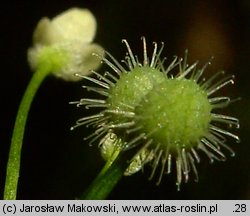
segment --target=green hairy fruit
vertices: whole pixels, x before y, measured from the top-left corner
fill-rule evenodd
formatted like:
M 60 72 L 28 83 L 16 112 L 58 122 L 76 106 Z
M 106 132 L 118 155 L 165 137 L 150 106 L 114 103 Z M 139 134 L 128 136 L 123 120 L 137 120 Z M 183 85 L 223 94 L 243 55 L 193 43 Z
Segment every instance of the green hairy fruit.
M 84 86 L 87 90 L 99 93 L 100 98 L 85 98 L 72 103 L 89 108 L 96 109 L 96 114 L 79 119 L 73 129 L 82 125 L 92 126 L 96 131 L 84 139 L 90 139 L 90 143 L 97 142 L 101 148 L 103 155 L 106 160 L 111 156 L 113 151 L 118 149 L 124 151 L 135 151 L 134 157 L 125 174 L 130 175 L 143 168 L 148 163 L 152 165 L 152 172 L 149 179 L 154 177 L 157 171 L 159 173 L 157 184 L 160 183 L 164 173 L 171 173 L 175 167 L 177 178 L 176 182 L 178 190 L 183 180 L 187 182 L 190 177 L 190 173 L 194 174 L 195 180 L 198 180 L 198 172 L 195 165 L 200 162 L 199 151 L 205 153 L 212 163 L 215 160 L 223 161 L 227 159 L 221 148 L 228 150 L 233 157 L 234 152 L 226 143 L 226 136 L 239 141 L 238 136 L 224 129 L 226 125 L 234 126 L 239 129 L 239 122 L 237 118 L 214 112 L 229 105 L 233 100 L 226 96 L 212 96 L 227 84 L 233 84 L 233 76 L 226 76 L 218 81 L 215 80 L 225 73 L 221 71 L 206 79 L 203 74 L 210 61 L 198 70 L 197 63 L 187 65 L 187 51 L 184 59 L 176 57 L 165 67 L 165 58 L 161 58 L 164 44 L 158 49 L 157 43 L 153 43 L 154 48 L 151 57 L 148 56 L 146 40 L 143 36 L 143 62 L 138 61 L 138 57 L 134 55 L 127 41 L 123 39 L 128 51 L 122 64 L 106 51 L 106 56 L 100 59 L 111 68 L 113 72 L 107 72 L 103 75 L 93 71 L 94 77 L 78 75 L 95 85 Z

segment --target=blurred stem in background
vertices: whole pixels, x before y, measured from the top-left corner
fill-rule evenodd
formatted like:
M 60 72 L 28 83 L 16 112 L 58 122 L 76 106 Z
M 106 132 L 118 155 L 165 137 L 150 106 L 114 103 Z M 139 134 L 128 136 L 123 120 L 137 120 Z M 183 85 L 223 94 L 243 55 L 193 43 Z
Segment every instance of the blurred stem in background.
M 5 183 L 4 198 L 6 200 L 12 200 L 16 199 L 19 174 L 21 157 L 21 153 L 22 147 L 25 128 L 26 123 L 31 104 L 36 93 L 39 87 L 47 75 L 49 74 L 50 70 L 45 64 L 44 66 L 34 73 L 32 78 L 24 94 L 20 104 L 16 118 L 12 137 L 7 166 L 6 179 Z

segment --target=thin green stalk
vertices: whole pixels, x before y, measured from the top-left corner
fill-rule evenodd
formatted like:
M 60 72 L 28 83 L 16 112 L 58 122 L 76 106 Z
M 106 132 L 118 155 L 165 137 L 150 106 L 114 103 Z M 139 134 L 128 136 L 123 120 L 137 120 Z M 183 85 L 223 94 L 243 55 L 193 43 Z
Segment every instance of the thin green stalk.
M 21 152 L 24 134 L 27 118 L 30 108 L 31 104 L 36 93 L 40 85 L 45 78 L 50 72 L 50 68 L 45 65 L 38 68 L 40 69 L 34 73 L 32 78 L 29 83 L 21 101 L 16 118 L 13 132 L 11 142 L 7 167 L 5 184 L 4 195 L 4 200 L 12 200 L 16 199 L 18 181 L 19 175 L 21 156 Z
M 116 150 L 115 150 L 113 154 L 112 155 L 108 161 L 107 159 L 107 161 L 99 174 L 100 175 L 102 175 L 106 173 L 106 172 L 110 167 L 113 163 L 120 153 L 121 149 L 120 148 Z
M 99 174 L 91 184 L 84 194 L 80 197 L 80 199 L 91 200 L 102 200 L 107 198 L 107 197 L 119 181 L 123 175 L 129 164 L 128 161 L 128 155 L 123 152 L 118 155 L 116 155 L 112 162 L 110 160 L 106 163 L 104 167 Z

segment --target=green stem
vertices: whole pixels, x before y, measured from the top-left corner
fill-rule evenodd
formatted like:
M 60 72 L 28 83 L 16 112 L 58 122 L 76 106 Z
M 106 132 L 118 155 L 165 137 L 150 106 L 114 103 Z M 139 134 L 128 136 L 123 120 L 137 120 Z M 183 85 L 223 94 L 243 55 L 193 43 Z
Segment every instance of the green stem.
M 117 149 L 117 151 L 116 149 L 112 155 L 109 160 L 108 159 L 106 163 L 99 174 L 100 175 L 102 175 L 106 173 L 106 172 L 110 167 L 118 156 L 120 152 L 121 149 Z
M 30 108 L 33 99 L 40 85 L 45 78 L 50 72 L 50 68 L 46 66 L 42 66 L 34 73 L 32 78 L 24 94 L 20 104 L 16 118 L 10 146 L 9 157 L 7 165 L 6 178 L 5 182 L 4 199 L 7 200 L 12 200 L 16 199 L 18 181 L 19 175 L 21 156 L 21 152 L 24 134 L 27 118 Z
M 112 157 L 112 162 L 109 160 L 96 178 L 92 183 L 84 194 L 80 198 L 80 199 L 91 200 L 99 200 L 106 199 L 107 197 L 119 181 L 123 175 L 129 164 L 128 163 L 128 155 L 124 153 L 119 153 L 121 154 L 114 156 L 116 157 Z

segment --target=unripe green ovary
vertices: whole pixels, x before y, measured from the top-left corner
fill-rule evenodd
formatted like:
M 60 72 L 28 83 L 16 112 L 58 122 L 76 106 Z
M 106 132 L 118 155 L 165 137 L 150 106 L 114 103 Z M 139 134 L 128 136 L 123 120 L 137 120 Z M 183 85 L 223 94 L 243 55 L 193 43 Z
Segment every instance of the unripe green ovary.
M 167 148 L 169 147 L 174 151 L 177 144 L 184 147 L 191 147 L 197 145 L 197 142 L 208 133 L 208 129 L 211 118 L 210 114 L 211 110 L 211 106 L 207 98 L 207 94 L 200 87 L 197 83 L 192 80 L 182 79 L 168 79 L 163 82 L 155 86 L 141 101 L 140 106 L 136 107 L 135 112 L 136 116 L 138 116 L 136 123 L 143 126 L 143 130 L 148 134 L 154 132 L 149 136 L 154 139 L 154 143 L 160 143 Z
M 124 106 L 121 105 L 124 104 L 134 107 L 138 105 L 143 97 L 153 88 L 153 86 L 157 85 L 167 79 L 166 75 L 163 74 L 163 73 L 156 69 L 148 67 L 138 67 L 136 68 L 135 68 L 131 71 L 127 73 L 122 73 L 120 78 L 119 80 L 114 87 L 111 88 L 109 93 L 110 97 L 107 100 L 110 105 L 110 108 L 120 109 L 124 110 Z

